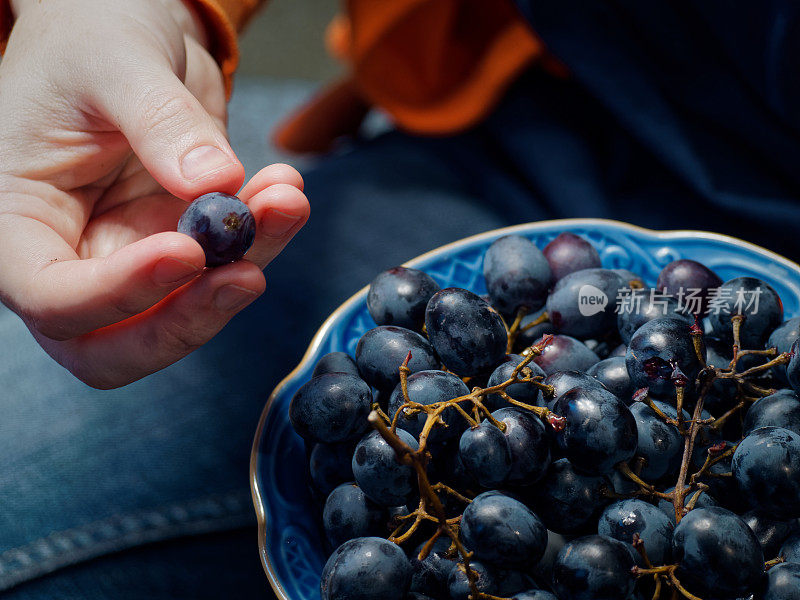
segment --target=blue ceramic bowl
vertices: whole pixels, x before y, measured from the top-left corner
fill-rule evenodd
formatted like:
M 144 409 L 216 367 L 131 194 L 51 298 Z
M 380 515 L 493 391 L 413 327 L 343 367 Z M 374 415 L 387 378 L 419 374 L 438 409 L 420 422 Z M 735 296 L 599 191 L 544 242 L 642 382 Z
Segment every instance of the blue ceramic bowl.
M 333 351 L 345 351 L 352 355 L 362 334 L 375 325 L 366 308 L 366 287 L 342 305 L 326 320 L 313 339 L 302 361 L 275 389 L 264 408 L 254 440 L 250 469 L 252 494 L 259 523 L 259 543 L 261 560 L 272 587 L 280 600 L 316 600 L 320 598 L 319 581 L 325 559 L 318 517 L 306 483 L 306 456 L 302 439 L 294 433 L 288 418 L 289 403 L 296 390 L 310 378 L 314 365 L 323 354 Z M 483 254 L 494 239 L 510 233 L 524 235 L 541 248 L 561 232 L 570 231 L 588 238 L 599 251 L 604 267 L 628 269 L 644 277 L 647 284 L 654 285 L 663 265 L 680 258 L 691 258 L 706 264 L 724 280 L 745 275 L 759 277 L 774 287 L 782 299 L 787 319 L 800 314 L 800 266 L 767 250 L 731 237 L 696 231 L 651 231 L 618 222 L 593 219 L 572 219 L 532 223 L 488 232 L 441 247 L 407 263 L 432 275 L 442 287 L 459 286 L 480 294 L 486 292 L 482 271 Z

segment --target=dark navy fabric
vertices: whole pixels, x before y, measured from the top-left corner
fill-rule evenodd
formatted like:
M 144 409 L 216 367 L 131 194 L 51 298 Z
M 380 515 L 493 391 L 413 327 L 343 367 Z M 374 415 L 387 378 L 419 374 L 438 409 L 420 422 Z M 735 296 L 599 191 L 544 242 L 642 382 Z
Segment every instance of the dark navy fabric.
M 613 129 L 636 142 L 624 150 L 596 147 L 592 158 L 625 177 L 622 189 L 596 182 L 592 191 L 603 194 L 623 218 L 645 224 L 704 228 L 732 233 L 799 258 L 796 230 L 800 224 L 800 80 L 800 4 L 789 0 L 766 0 L 762 2 L 690 0 L 640 2 L 636 0 L 516 0 L 519 7 L 550 50 L 570 68 L 575 85 L 584 91 L 586 110 L 572 111 L 577 120 L 590 113 L 600 117 L 600 122 L 583 128 L 585 140 Z M 647 201 L 652 215 L 647 218 L 624 198 L 631 185 L 652 192 L 653 202 Z M 561 197 L 576 215 L 592 209 L 593 198 L 580 193 Z M 629 152 L 649 154 L 654 172 L 637 172 Z M 542 171 L 529 163 L 522 169 L 538 178 Z M 591 167 L 574 165 L 581 177 L 592 173 Z M 507 146 L 522 152 L 530 140 Z M 662 200 L 665 191 L 674 197 L 665 205 Z M 572 163 L 571 150 L 559 158 Z M 665 213 L 678 210 L 683 214 L 677 219 Z

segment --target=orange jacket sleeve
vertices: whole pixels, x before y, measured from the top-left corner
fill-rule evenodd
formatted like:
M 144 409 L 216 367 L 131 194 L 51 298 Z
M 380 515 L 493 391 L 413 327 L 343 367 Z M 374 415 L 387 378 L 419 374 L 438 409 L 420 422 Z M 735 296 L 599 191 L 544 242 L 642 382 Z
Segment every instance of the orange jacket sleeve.
M 218 62 L 223 73 L 227 94 L 230 95 L 232 78 L 239 61 L 237 34 L 247 23 L 264 0 L 182 0 L 194 10 L 208 31 L 209 50 Z M 0 53 L 4 52 L 13 24 L 13 15 L 10 5 L 10 0 L 0 0 Z

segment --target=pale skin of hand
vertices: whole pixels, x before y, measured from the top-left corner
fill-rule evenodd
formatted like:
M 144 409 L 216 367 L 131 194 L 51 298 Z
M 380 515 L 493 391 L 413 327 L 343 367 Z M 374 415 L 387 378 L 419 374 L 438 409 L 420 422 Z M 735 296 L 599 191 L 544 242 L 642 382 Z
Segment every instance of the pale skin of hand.
M 16 21 L 0 70 L 0 299 L 21 317 L 44 350 L 86 384 L 103 389 L 119 387 L 168 366 L 208 341 L 237 313 L 265 291 L 263 268 L 278 254 L 309 218 L 309 208 L 300 174 L 287 165 L 268 165 L 241 188 L 245 171 L 225 138 L 226 105 L 221 71 L 204 46 L 204 31 L 190 10 L 178 0 L 14 0 Z M 204 254 L 197 241 L 175 231 L 177 220 L 192 199 L 211 190 L 237 194 L 253 210 L 257 225 L 256 241 L 243 260 L 213 269 L 204 269 Z

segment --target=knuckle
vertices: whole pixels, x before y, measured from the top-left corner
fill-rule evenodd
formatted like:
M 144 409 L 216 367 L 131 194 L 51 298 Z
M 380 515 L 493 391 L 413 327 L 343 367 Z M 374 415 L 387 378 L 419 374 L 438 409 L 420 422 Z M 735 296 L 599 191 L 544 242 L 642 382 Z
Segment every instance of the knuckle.
M 204 327 L 200 326 L 191 319 L 185 318 L 179 318 L 171 319 L 165 322 L 159 334 L 159 343 L 168 353 L 176 355 L 182 355 L 190 353 L 202 346 L 210 337 L 209 333 Z
M 194 111 L 194 107 L 187 97 L 168 95 L 161 92 L 149 91 L 141 101 L 143 126 L 147 133 L 168 133 L 179 129 L 188 122 L 188 118 Z

